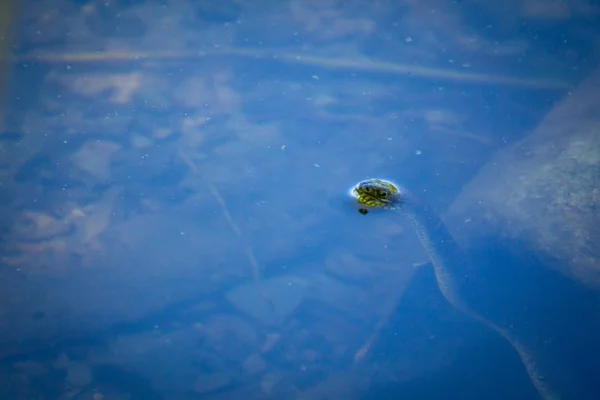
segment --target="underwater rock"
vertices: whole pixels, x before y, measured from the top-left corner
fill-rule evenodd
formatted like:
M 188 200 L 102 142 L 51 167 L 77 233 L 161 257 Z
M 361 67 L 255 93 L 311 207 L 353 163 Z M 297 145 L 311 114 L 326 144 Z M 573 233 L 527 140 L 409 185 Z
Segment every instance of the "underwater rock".
M 264 370 L 267 366 L 267 365 L 260 355 L 255 353 L 251 355 L 244 361 L 243 366 L 245 372 L 249 374 L 255 374 L 260 372 Z
M 67 221 L 63 221 L 46 214 L 32 211 L 24 211 L 19 217 L 13 228 L 12 234 L 15 235 L 13 238 L 24 240 L 37 240 L 46 239 L 67 233 L 73 226 Z
M 89 141 L 81 147 L 78 152 L 73 155 L 72 159 L 76 166 L 91 176 L 101 181 L 105 181 L 111 178 L 111 166 L 112 160 L 116 153 L 121 150 L 121 146 L 116 143 L 108 141 Z
M 70 362 L 67 368 L 67 374 L 66 381 L 73 387 L 82 387 L 87 385 L 91 383 L 93 379 L 91 370 L 89 366 L 83 363 L 77 362 Z
M 266 281 L 241 285 L 231 290 L 226 294 L 226 298 L 236 307 L 242 311 L 263 322 L 269 324 L 281 321 L 293 312 L 299 305 L 302 301 L 307 291 L 307 282 L 302 278 L 291 276 L 275 278 Z
M 450 209 L 448 223 L 454 229 L 457 240 L 464 245 L 469 245 L 478 238 L 494 236 L 510 242 L 526 243 L 545 266 L 596 289 L 600 289 L 600 226 L 597 222 L 600 216 L 600 105 L 597 94 L 600 89 L 600 69 L 592 74 L 552 109 L 531 134 L 520 141 L 497 153 L 464 189 Z
M 193 385 L 193 389 L 194 393 L 201 395 L 206 393 L 211 392 L 229 385 L 232 381 L 231 377 L 226 374 L 220 373 L 214 373 L 212 374 L 205 374 L 198 377 L 195 381 Z

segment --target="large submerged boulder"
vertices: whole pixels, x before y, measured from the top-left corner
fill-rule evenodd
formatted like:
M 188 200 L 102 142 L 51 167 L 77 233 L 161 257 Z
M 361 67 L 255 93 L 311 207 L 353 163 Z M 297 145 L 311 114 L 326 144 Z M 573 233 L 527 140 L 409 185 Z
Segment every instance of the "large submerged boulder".
M 467 247 L 483 237 L 496 237 L 507 243 L 524 244 L 542 264 L 590 287 L 600 290 L 600 103 L 598 95 L 600 91 L 600 69 L 592 74 L 555 106 L 532 133 L 520 141 L 497 153 L 471 182 L 467 185 L 451 207 L 448 220 L 459 242 Z

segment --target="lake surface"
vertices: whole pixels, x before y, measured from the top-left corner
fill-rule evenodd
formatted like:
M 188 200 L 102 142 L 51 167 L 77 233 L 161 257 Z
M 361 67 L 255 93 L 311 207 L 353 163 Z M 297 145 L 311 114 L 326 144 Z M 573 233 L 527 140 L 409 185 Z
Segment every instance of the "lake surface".
M 461 190 L 496 153 L 530 134 L 549 111 L 599 66 L 599 8 L 589 1 L 505 1 L 500 3 L 424 1 L 220 1 L 27 1 L 14 6 L 10 27 L 4 20 L 3 121 L 0 137 L 0 194 L 2 247 L 0 269 L 0 397 L 8 399 L 114 400 L 123 399 L 540 399 L 514 349 L 496 333 L 453 308 L 440 293 L 427 256 L 409 223 L 389 213 L 359 214 L 347 191 L 362 178 L 383 177 L 408 186 L 443 217 Z M 9 16 L 10 1 L 0 11 Z

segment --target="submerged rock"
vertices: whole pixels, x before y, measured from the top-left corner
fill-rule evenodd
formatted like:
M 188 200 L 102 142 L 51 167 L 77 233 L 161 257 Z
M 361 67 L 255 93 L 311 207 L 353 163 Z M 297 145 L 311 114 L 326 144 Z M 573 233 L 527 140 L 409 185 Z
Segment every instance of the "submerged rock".
M 300 304 L 306 295 L 308 284 L 305 279 L 291 276 L 285 277 L 275 278 L 262 282 L 241 285 L 231 290 L 226 294 L 226 298 L 236 307 L 245 313 L 265 323 L 276 323 L 281 321 L 293 312 Z
M 482 237 L 495 236 L 509 242 L 525 244 L 546 266 L 595 289 L 600 289 L 600 226 L 597 222 L 600 217 L 600 106 L 597 93 L 600 89 L 600 69 L 564 98 L 541 122 L 533 133 L 497 154 L 466 187 L 450 209 L 449 226 L 454 227 L 457 239 L 467 245 Z

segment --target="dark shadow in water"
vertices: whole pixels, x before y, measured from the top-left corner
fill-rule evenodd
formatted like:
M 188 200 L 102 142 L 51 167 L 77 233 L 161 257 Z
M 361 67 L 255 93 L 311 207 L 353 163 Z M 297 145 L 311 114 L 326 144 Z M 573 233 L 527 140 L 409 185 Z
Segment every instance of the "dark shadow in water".
M 483 237 L 468 253 L 474 263 L 478 274 L 477 287 L 465 287 L 462 294 L 482 315 L 488 315 L 489 319 L 504 327 L 512 325 L 514 335 L 532 349 L 539 364 L 548 367 L 543 371 L 546 379 L 562 395 L 561 400 L 600 399 L 600 364 L 597 356 L 600 352 L 600 318 L 598 294 L 548 268 L 557 261 L 540 257 L 525 244 L 517 242 L 503 242 Z M 459 335 L 467 340 L 457 361 L 450 367 L 432 375 L 401 384 L 373 387 L 368 398 L 437 399 L 443 394 L 443 398 L 481 399 L 503 399 L 510 398 L 539 399 L 515 351 L 496 333 L 476 323 L 468 323 L 461 327 L 444 325 L 439 291 L 433 296 L 431 287 L 436 287 L 432 268 L 424 268 L 415 278 L 401 307 L 397 310 L 378 346 L 380 353 L 374 352 L 375 356 L 386 352 L 393 358 L 394 341 L 400 340 L 392 334 L 415 324 L 415 310 L 429 318 L 444 335 Z
M 509 399 L 539 399 L 517 355 L 509 344 L 494 332 L 460 313 L 449 304 L 438 290 L 433 268 L 426 266 L 417 273 L 403 297 L 402 304 L 392 316 L 380 339 L 373 348 L 373 359 L 369 362 L 375 362 L 393 367 L 395 358 L 406 351 L 407 343 L 415 342 L 422 346 L 428 346 L 428 337 L 446 343 L 437 349 L 444 352 L 444 347 L 456 347 L 458 353 L 451 365 L 438 371 L 404 382 L 397 382 L 384 383 L 381 378 L 365 395 L 363 399 L 401 399 L 406 400 L 417 399 L 421 400 L 447 398 L 500 400 Z M 430 346 L 436 345 L 432 341 Z
M 481 290 L 473 291 L 473 301 L 484 311 L 505 325 L 512 324 L 516 336 L 536 351 L 538 363 L 552 367 L 544 371 L 547 380 L 561 392 L 561 400 L 578 399 L 600 399 L 600 364 L 597 356 L 600 352 L 600 295 L 579 283 L 569 279 L 555 271 L 559 261 L 534 251 L 527 243 L 515 241 L 500 241 L 482 237 L 469 253 L 474 261 L 483 260 L 479 264 L 484 278 Z

